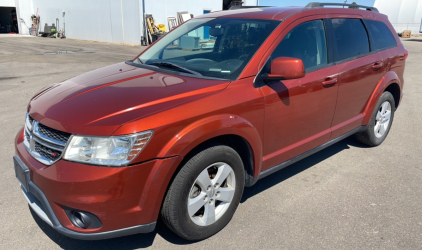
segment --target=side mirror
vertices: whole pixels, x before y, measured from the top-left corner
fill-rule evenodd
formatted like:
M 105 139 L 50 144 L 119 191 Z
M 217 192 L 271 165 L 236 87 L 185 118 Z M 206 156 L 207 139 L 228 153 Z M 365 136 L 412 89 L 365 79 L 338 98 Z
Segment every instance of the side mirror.
M 271 63 L 270 74 L 263 74 L 263 79 L 265 82 L 274 81 L 293 79 L 301 78 L 305 76 L 305 70 L 304 65 L 301 59 L 296 58 L 284 57 L 278 57 L 273 59 Z

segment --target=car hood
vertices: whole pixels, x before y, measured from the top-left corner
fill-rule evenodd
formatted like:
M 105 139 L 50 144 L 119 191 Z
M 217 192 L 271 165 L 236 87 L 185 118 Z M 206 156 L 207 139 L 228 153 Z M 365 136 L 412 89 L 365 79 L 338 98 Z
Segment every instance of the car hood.
M 203 79 L 169 74 L 129 65 L 125 63 L 120 63 L 86 73 L 58 84 L 51 85 L 43 89 L 32 98 L 28 107 L 28 111 L 31 117 L 43 124 L 58 130 L 75 134 L 90 135 L 110 135 L 118 128 L 125 123 L 145 117 L 149 115 L 202 97 L 223 89 L 228 85 L 229 81 Z

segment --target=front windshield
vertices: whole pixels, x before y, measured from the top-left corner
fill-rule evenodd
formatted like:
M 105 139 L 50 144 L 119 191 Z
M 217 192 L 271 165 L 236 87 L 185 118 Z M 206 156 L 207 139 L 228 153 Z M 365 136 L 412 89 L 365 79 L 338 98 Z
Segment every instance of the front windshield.
M 159 68 L 164 67 L 167 69 L 210 77 L 220 78 L 233 80 L 237 78 L 243 69 L 260 46 L 281 21 L 250 19 L 218 18 L 204 18 L 202 19 L 192 19 L 179 27 L 161 39 L 149 49 L 139 57 L 139 62 L 143 64 L 149 64 Z

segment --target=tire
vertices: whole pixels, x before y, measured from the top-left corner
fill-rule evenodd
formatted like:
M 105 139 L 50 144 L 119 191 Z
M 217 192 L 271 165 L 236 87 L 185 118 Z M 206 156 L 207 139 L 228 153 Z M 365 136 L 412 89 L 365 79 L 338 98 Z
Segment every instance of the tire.
M 394 98 L 390 92 L 384 92 L 379 99 L 377 103 L 373 113 L 370 121 L 365 131 L 356 134 L 356 139 L 360 142 L 367 145 L 372 147 L 380 145 L 386 138 L 391 128 L 394 118 L 395 107 L 395 103 Z M 388 116 L 387 114 L 388 112 L 383 114 L 384 110 L 383 109 L 384 108 L 389 112 L 389 118 L 390 119 L 386 120 Z
M 174 232 L 182 238 L 192 241 L 202 240 L 215 234 L 221 230 L 229 223 L 235 212 L 241 199 L 243 192 L 245 180 L 244 166 L 240 157 L 236 151 L 230 147 L 223 145 L 215 145 L 202 150 L 190 158 L 183 166 L 177 174 L 171 184 L 165 197 L 161 211 L 161 217 L 165 224 Z M 203 203 L 205 204 L 194 214 L 195 210 Z M 230 194 L 232 198 L 230 202 L 228 202 Z M 216 208 L 212 214 L 212 207 Z M 215 218 L 213 223 L 212 216 L 213 214 Z M 210 187 L 208 180 L 212 182 Z M 227 173 L 227 178 L 223 178 Z M 222 180 L 222 184 L 217 182 Z M 233 170 L 229 173 L 229 169 Z

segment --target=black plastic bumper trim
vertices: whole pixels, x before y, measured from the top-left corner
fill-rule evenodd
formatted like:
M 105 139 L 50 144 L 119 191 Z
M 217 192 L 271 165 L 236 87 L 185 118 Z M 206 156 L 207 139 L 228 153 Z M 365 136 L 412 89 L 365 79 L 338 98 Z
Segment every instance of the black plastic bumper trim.
M 21 184 L 23 193 L 29 204 L 33 210 L 39 217 L 56 230 L 60 233 L 66 236 L 77 239 L 84 240 L 97 240 L 106 239 L 141 233 L 148 233 L 154 231 L 156 226 L 156 222 L 152 222 L 152 223 L 125 228 L 111 231 L 95 233 L 82 233 L 70 230 L 62 226 L 53 211 L 47 199 L 41 190 L 32 181 L 28 180 L 27 186 L 29 190 L 25 190 Z M 14 156 L 18 158 L 20 156 Z M 23 164 L 22 160 L 20 164 Z

